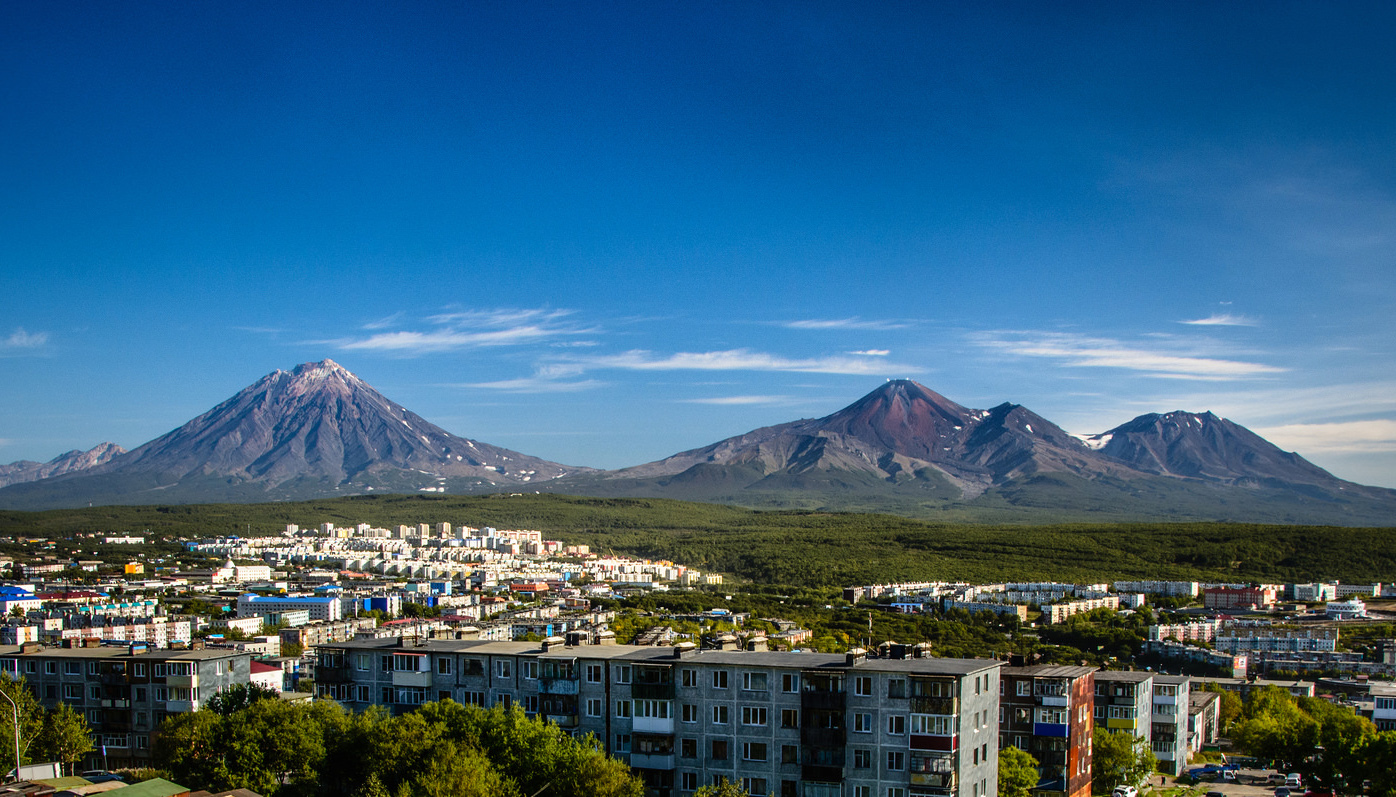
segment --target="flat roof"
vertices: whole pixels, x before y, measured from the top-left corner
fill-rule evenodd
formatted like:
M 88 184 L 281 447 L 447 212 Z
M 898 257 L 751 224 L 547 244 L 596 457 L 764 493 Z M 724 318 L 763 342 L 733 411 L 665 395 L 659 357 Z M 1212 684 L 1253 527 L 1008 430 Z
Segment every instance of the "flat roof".
M 132 654 L 127 646 L 110 646 L 65 648 L 61 647 L 42 647 L 28 653 L 21 652 L 21 647 L 16 645 L 0 646 L 0 656 L 29 657 L 49 657 L 97 659 L 170 660 L 203 660 L 245 655 L 250 657 L 250 653 L 228 649 L 208 648 L 197 650 L 153 649 L 138 653 Z
M 1090 666 L 1068 665 L 1034 665 L 1021 667 L 1005 666 L 1002 671 L 1004 676 L 1064 678 L 1078 678 L 1091 673 L 1097 672 L 1099 668 Z
M 1103 680 L 1140 683 L 1151 679 L 1155 677 L 1154 673 L 1146 671 L 1111 671 L 1101 670 L 1096 673 L 1096 680 Z
M 685 651 L 679 656 L 675 655 L 677 648 L 665 646 L 608 645 L 552 646 L 545 652 L 540 643 L 478 640 L 423 640 L 421 644 L 400 644 L 397 636 L 325 644 L 318 647 L 383 652 L 535 656 L 542 658 L 622 659 L 635 663 L 668 664 L 695 663 L 782 668 L 797 670 L 827 669 L 916 673 L 934 675 L 962 675 L 1001 667 L 1001 662 L 990 659 L 915 658 L 901 659 L 866 658 L 849 667 L 845 654 L 799 653 L 776 651 L 747 651 L 731 650 Z

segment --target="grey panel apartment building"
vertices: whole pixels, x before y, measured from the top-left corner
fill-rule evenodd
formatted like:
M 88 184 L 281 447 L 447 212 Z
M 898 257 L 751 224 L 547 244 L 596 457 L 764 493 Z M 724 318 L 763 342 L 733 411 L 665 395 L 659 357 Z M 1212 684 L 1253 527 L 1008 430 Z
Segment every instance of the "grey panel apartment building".
M 41 704 L 48 708 L 63 702 L 86 715 L 97 750 L 87 758 L 88 768 L 150 766 L 150 735 L 167 715 L 196 710 L 217 692 L 233 684 L 249 682 L 251 654 L 228 650 L 200 649 L 165 649 L 145 651 L 141 646 L 119 647 L 103 646 L 45 647 L 31 642 L 22 646 L 0 646 L 0 672 L 14 679 L 22 678 Z
M 446 698 L 473 705 L 514 704 L 575 734 L 592 733 L 643 777 L 651 795 L 682 795 L 724 777 L 741 784 L 753 795 L 813 797 L 990 797 L 997 792 L 999 661 L 911 657 L 868 659 L 858 652 L 842 655 L 773 652 L 720 651 L 611 645 L 562 646 L 561 641 L 544 643 L 382 639 L 364 639 L 320 647 L 316 675 L 317 691 L 357 710 L 380 704 L 400 713 L 428 701 Z

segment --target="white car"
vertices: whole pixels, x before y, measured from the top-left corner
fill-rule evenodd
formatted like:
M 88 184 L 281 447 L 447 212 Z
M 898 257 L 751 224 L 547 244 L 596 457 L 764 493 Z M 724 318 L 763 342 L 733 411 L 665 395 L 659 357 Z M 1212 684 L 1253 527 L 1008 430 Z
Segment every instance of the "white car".
M 1135 786 L 1122 785 L 1114 788 L 1112 793 L 1112 797 L 1138 797 L 1138 790 Z

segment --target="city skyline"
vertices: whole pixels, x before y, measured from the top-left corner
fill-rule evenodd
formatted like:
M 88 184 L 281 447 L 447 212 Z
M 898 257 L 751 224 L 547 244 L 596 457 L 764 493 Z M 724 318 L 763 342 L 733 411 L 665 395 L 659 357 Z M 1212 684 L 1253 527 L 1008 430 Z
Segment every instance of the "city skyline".
M 240 6 L 238 11 L 155 3 L 135 8 L 11 6 L 0 11 L 0 97 L 12 123 L 0 129 L 6 293 L 0 300 L 0 461 L 41 460 L 109 440 L 131 448 L 179 426 L 271 371 L 331 357 L 397 402 L 453 433 L 567 464 L 611 468 L 647 462 L 758 427 L 837 411 L 889 378 L 911 378 L 968 407 L 1017 402 L 1079 434 L 1098 433 L 1145 412 L 1215 411 L 1349 480 L 1396 488 L 1396 369 L 1392 369 L 1396 114 L 1388 88 L 1396 60 L 1379 35 L 1396 12 L 1382 4 L 1127 8 L 1105 5 L 857 8 L 844 4 L 654 8 Z

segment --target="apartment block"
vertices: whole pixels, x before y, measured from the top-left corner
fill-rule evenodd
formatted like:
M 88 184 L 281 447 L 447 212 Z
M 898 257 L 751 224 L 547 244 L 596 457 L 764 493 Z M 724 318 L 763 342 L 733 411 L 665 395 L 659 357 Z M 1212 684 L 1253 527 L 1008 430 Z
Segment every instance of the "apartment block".
M 1092 721 L 1095 684 L 1095 668 L 1082 666 L 1004 667 L 1000 679 L 999 743 L 1001 749 L 1011 745 L 1030 753 L 1039 763 L 1039 783 L 1032 789 L 1035 797 L 1090 797 L 1092 775 Z
M 1154 674 L 1149 672 L 1116 672 L 1102 671 L 1095 673 L 1095 699 L 1094 712 L 1095 726 L 1114 732 L 1125 732 L 1140 738 L 1151 744 Z
M 234 684 L 249 682 L 251 657 L 247 653 L 208 649 L 149 650 L 137 645 L 126 647 L 81 646 L 57 648 L 30 644 L 0 647 L 0 673 L 15 679 L 23 678 L 40 703 L 49 708 L 64 702 L 85 715 L 92 730 L 96 749 L 81 768 L 149 767 L 150 734 L 168 715 L 196 710 L 217 692 Z M 99 751 L 106 749 L 105 763 Z
M 762 651 L 698 651 L 687 645 L 671 648 L 612 645 L 563 646 L 561 638 L 540 643 L 392 639 L 361 639 L 319 647 L 316 674 L 318 692 L 357 710 L 378 704 L 400 713 L 432 700 L 450 698 L 467 705 L 516 705 L 577 735 L 593 734 L 644 778 L 651 795 L 684 795 L 724 777 L 740 784 L 751 794 L 796 797 L 991 797 L 996 793 L 1000 662 L 929 658 L 867 658 L 860 650 L 843 655 Z
M 1154 675 L 1150 736 L 1152 749 L 1158 760 L 1159 770 L 1175 776 L 1181 775 L 1187 765 L 1190 754 L 1188 729 L 1189 709 L 1189 680 L 1184 676 Z

